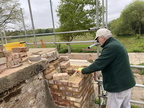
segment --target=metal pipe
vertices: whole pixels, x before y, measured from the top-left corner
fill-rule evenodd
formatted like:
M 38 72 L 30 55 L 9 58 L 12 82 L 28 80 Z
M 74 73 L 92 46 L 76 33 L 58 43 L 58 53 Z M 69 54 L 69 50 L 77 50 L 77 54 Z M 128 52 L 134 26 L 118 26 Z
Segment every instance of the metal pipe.
M 99 14 L 98 16 L 99 10 L 99 4 L 98 6 L 99 0 L 96 0 L 96 27 L 99 27 Z
M 78 31 L 72 31 L 62 32 L 48 33 L 35 34 L 37 36 L 42 36 L 49 35 L 58 34 L 62 34 L 73 33 L 77 33 L 86 32 L 90 32 L 92 30 L 80 30 Z M 22 38 L 20 37 L 26 37 L 24 36 L 26 35 L 22 35 L 18 36 L 8 36 L 5 38 L 20 38 L 18 37 Z M 27 34 L 26 36 L 28 37 L 32 37 L 34 35 L 32 34 Z
M 135 86 L 137 87 L 141 87 L 144 88 L 144 85 L 140 84 L 136 84 Z
M 54 38 L 54 42 L 56 42 L 56 41 L 55 28 L 54 22 L 53 11 L 52 5 L 52 1 L 50 0 L 51 13 L 53 26 L 53 30 Z M 57 44 L 56 47 L 58 50 Z
M 106 0 L 106 28 L 108 28 L 108 0 Z
M 5 27 L 3 27 L 3 32 L 6 45 L 8 42 L 7 43 L 7 39 L 6 36 L 7 38 L 5 31 Z
M 131 100 L 129 101 L 132 103 L 144 105 L 144 102 L 137 101 Z
M 89 46 L 88 45 L 88 49 L 90 49 L 95 46 L 99 45 L 99 43 L 95 43 L 93 44 Z
M 104 0 L 102 0 L 102 27 L 104 27 Z
M 30 14 L 32 26 L 34 38 L 34 42 L 35 42 L 37 48 L 37 42 L 35 33 L 35 29 L 33 20 L 33 16 L 32 13 L 30 0 L 28 0 L 28 2 Z
M 22 21 L 24 30 L 24 34 L 26 37 L 26 43 L 28 43 L 28 39 L 26 35 L 27 35 L 26 30 L 24 18 L 22 8 L 20 8 L 21 15 L 22 17 Z
M 4 42 L 2 32 L 1 27 L 0 28 L 0 32 L 2 44 L 3 46 Z
M 144 66 L 138 65 L 130 65 L 132 69 L 133 68 L 139 68 L 144 69 Z

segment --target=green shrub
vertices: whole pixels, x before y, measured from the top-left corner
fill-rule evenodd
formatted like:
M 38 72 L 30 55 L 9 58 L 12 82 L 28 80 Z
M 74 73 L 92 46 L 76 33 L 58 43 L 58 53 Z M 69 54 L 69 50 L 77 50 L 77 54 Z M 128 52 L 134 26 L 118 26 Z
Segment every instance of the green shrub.
M 131 105 L 131 108 L 141 108 L 141 107 L 133 105 Z

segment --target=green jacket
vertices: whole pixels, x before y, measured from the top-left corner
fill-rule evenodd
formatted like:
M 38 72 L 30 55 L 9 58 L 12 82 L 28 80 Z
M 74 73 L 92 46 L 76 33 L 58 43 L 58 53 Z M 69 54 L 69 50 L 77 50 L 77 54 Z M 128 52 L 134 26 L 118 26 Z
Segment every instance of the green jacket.
M 132 71 L 130 67 L 129 58 L 126 50 L 122 44 L 119 41 L 112 37 L 108 38 L 105 43 L 101 46 L 103 49 L 101 54 L 91 65 L 87 67 L 82 69 L 82 74 L 88 74 L 97 71 L 101 70 L 102 71 L 103 79 L 103 85 L 105 90 L 109 92 L 119 92 L 132 88 L 134 85 L 135 87 L 135 80 Z

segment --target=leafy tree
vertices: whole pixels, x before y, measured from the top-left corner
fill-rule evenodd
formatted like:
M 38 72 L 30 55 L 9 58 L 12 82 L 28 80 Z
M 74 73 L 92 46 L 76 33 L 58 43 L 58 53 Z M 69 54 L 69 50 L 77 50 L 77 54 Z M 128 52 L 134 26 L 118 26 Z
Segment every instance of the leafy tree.
M 1 16 L 0 23 L 0 27 L 5 26 L 9 24 L 15 24 L 21 20 L 20 9 L 20 5 L 18 1 L 19 0 L 0 0 L 0 18 Z
M 111 22 L 110 23 L 110 29 L 112 29 L 112 33 L 113 32 L 118 35 L 131 34 L 131 35 L 134 34 L 139 34 L 139 36 L 144 29 L 143 25 L 144 27 L 144 1 L 140 0 L 136 0 L 134 1 L 127 6 L 125 8 L 122 12 L 120 18 L 118 18 L 118 19 Z
M 63 32 L 66 31 L 73 31 L 78 30 L 87 29 L 91 27 L 94 27 L 96 25 L 95 20 L 96 20 L 96 16 L 94 15 L 96 15 L 95 0 L 61 0 L 60 5 L 58 7 L 57 13 L 58 13 L 57 15 L 59 16 L 59 20 L 60 24 L 59 31 Z M 60 39 L 66 41 L 72 41 L 74 37 L 78 36 L 79 33 L 74 33 L 72 34 L 65 34 L 60 36 Z M 66 44 L 70 47 L 68 48 L 71 49 L 70 46 L 70 44 Z M 101 17 L 101 12 L 99 14 Z M 98 9 L 101 10 L 101 9 L 102 8 Z M 100 3 L 99 4 L 100 6 Z

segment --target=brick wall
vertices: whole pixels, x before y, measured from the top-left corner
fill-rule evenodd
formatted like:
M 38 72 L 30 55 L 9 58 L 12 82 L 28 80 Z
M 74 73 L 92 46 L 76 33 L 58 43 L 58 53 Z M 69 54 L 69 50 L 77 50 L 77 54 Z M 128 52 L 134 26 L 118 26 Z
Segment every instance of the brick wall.
M 58 62 L 53 64 L 53 65 L 57 64 L 57 66 L 59 65 L 61 71 L 59 73 L 58 69 L 51 65 L 45 73 L 45 77 L 48 81 L 50 91 L 53 98 L 53 100 L 58 106 L 62 106 L 68 108 L 93 108 L 91 107 L 90 106 L 90 101 L 92 101 L 91 98 L 92 97 L 94 93 L 93 78 L 92 74 L 86 75 L 85 76 L 77 74 L 76 69 L 78 67 L 75 67 L 71 66 L 69 60 L 68 56 L 62 56 L 61 58 L 60 56 Z M 94 104 L 94 103 L 95 102 L 91 103 Z
M 16 48 L 12 48 L 12 51 L 4 51 L 4 53 L 1 49 L 0 53 L 4 54 L 0 56 L 0 73 L 6 70 L 6 69 L 15 67 L 21 64 L 22 60 L 23 57 L 27 56 L 27 54 L 28 48 L 26 47 L 20 47 Z
M 39 52 L 35 54 L 40 56 L 46 59 L 44 59 L 37 62 L 33 62 L 33 63 L 26 66 L 26 68 L 23 64 L 21 67 L 17 68 L 9 69 L 1 73 L 0 76 L 0 89 L 0 107 L 7 108 L 11 107 L 12 108 L 96 108 L 94 102 L 95 97 L 94 93 L 93 78 L 92 74 L 83 76 L 84 75 L 78 74 L 75 72 L 78 67 L 70 65 L 69 58 L 68 56 L 61 56 L 59 57 L 58 53 L 56 51 L 52 51 L 45 53 Z M 18 53 L 7 53 L 7 55 L 11 55 L 12 56 L 7 56 L 3 58 L 1 58 L 0 65 L 8 63 L 7 60 L 12 61 L 19 58 L 20 57 Z M 20 51 L 22 50 L 16 49 L 14 50 L 16 51 Z M 9 70 L 11 74 L 8 75 Z M 7 76 L 5 76 L 5 72 L 7 73 Z M 3 65 L 0 69 L 2 69 Z

